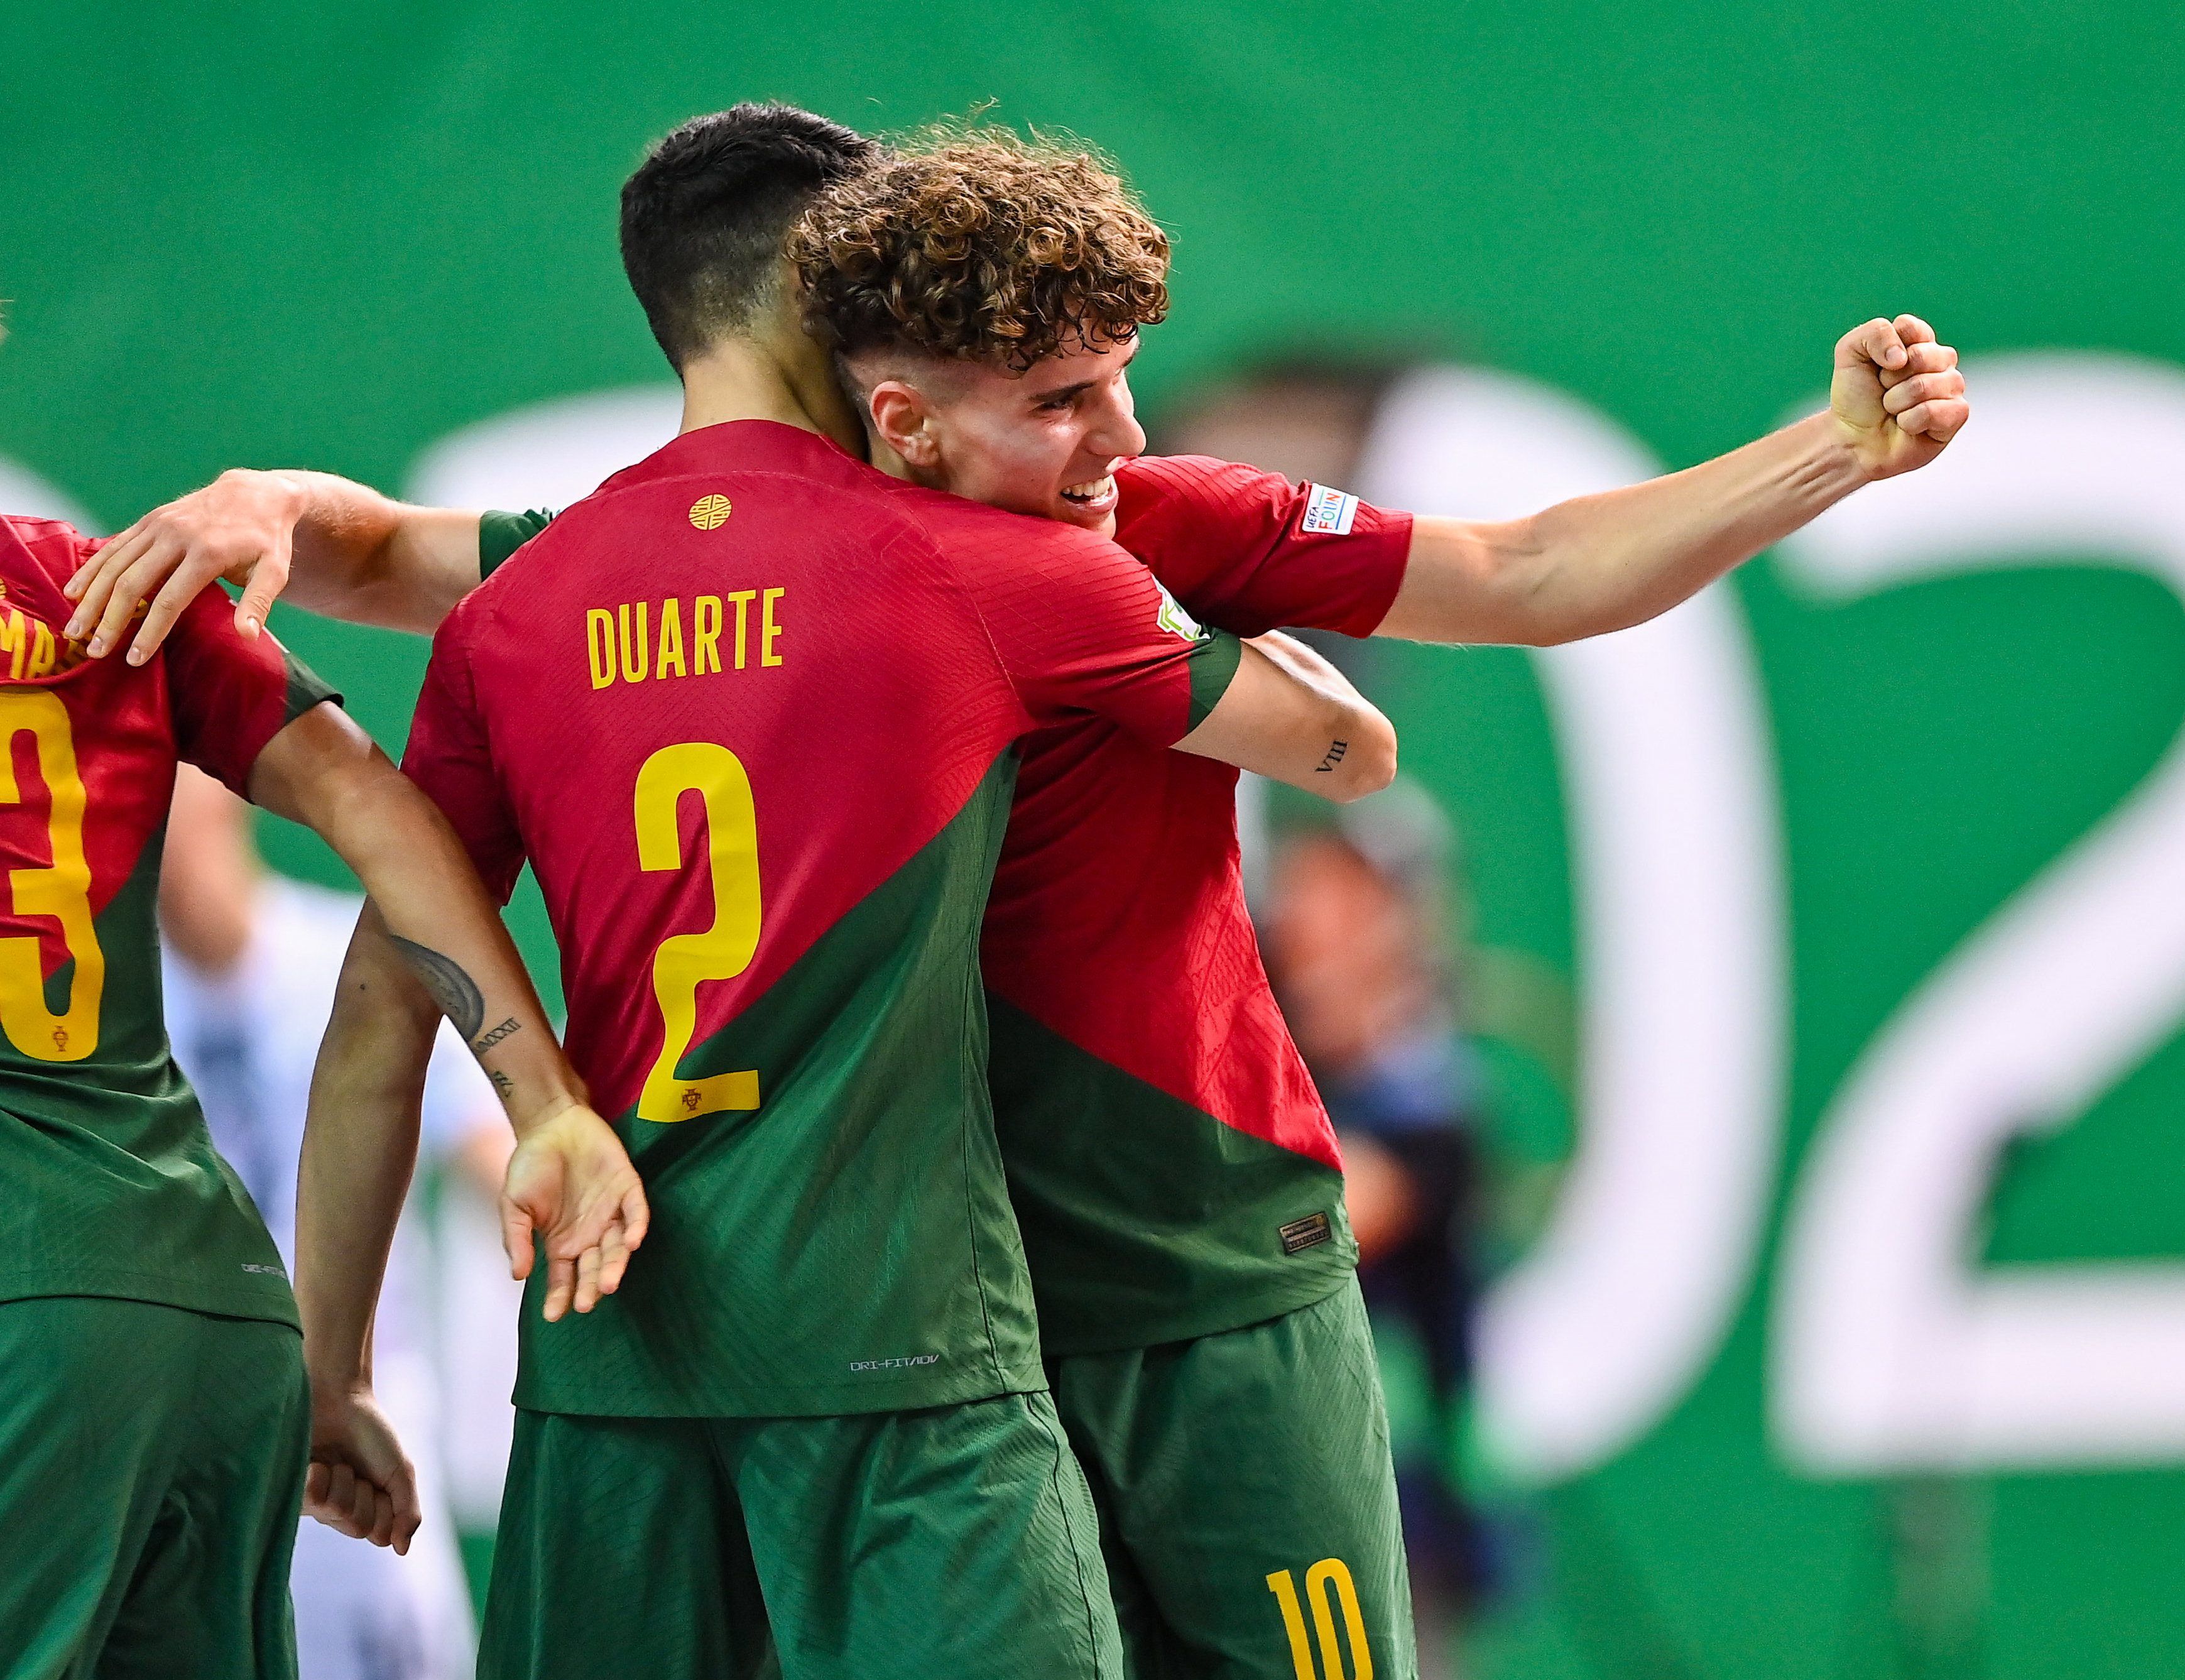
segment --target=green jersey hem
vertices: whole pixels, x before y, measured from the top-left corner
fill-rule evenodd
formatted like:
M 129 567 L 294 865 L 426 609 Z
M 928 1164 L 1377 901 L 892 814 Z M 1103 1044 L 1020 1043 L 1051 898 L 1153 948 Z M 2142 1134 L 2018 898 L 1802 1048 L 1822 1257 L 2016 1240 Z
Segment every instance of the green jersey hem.
M 76 1297 L 126 1300 L 224 1317 L 271 1322 L 301 1330 L 294 1298 L 285 1277 L 247 1280 L 225 1286 L 208 1281 L 184 1281 L 161 1275 L 131 1272 L 126 1270 L 59 1266 L 11 1273 L 0 1279 L 0 1302 Z
M 535 509 L 521 512 L 491 511 L 481 515 L 478 538 L 479 577 L 483 582 L 527 542 L 544 530 L 555 516 L 550 510 Z
M 934 1381 L 929 1367 L 897 1376 L 882 1372 L 867 1379 L 808 1385 L 707 1384 L 685 1381 L 674 1393 L 619 1398 L 603 1403 L 597 1385 L 584 1381 L 562 1381 L 545 1370 L 526 1371 L 517 1383 L 512 1403 L 520 1409 L 557 1415 L 651 1418 L 821 1417 L 915 1410 L 976 1402 L 1009 1394 L 1045 1393 L 1049 1384 L 1040 1357 L 1006 1365 L 990 1364 L 982 1354 L 975 1357 L 981 1368 L 946 1384 Z

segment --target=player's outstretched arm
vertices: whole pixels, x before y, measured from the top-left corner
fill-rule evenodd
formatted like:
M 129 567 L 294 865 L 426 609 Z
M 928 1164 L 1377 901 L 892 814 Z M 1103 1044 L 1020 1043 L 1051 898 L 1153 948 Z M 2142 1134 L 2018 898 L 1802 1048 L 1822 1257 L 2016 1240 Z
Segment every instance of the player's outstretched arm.
M 1830 410 L 1701 466 L 1646 483 L 1562 503 L 1530 518 L 1496 524 L 1423 517 L 1416 522 L 1404 583 L 1377 633 L 1422 641 L 1556 645 L 1629 627 L 1676 606 L 1733 567 L 1779 541 L 1861 486 L 1920 467 L 1936 458 L 1967 421 L 1970 411 L 1954 349 L 1939 343 L 1927 323 L 1911 315 L 1865 322 L 1836 344 Z
M 616 1134 L 589 1108 L 495 910 L 460 844 L 435 807 L 335 708 L 318 706 L 288 724 L 259 756 L 249 782 L 254 801 L 316 829 L 373 895 L 350 946 L 312 1084 L 299 1190 L 296 1282 L 312 1382 L 315 1445 L 308 1510 L 345 1532 L 405 1548 L 417 1516 L 405 1462 L 371 1400 L 370 1326 L 384 1264 L 415 1158 L 422 1081 L 439 1015 L 455 1021 L 499 1091 L 519 1138 L 503 1198 L 503 1223 L 517 1275 L 530 1270 L 534 1231 L 545 1239 L 549 1264 L 546 1315 L 590 1307 L 618 1286 L 630 1252 L 643 1241 L 648 1214 L 637 1176 Z
M 236 622 L 245 638 L 256 636 L 277 597 L 338 620 L 429 633 L 479 579 L 478 512 L 405 505 L 354 482 L 316 472 L 237 470 L 144 516 L 86 562 L 64 588 L 77 605 L 68 628 L 70 637 L 87 636 L 91 656 L 103 657 L 128 642 L 130 662 L 141 664 L 160 645 L 185 604 L 219 578 L 242 588 Z M 141 605 L 145 617 L 132 637 L 126 633 Z
M 1275 633 L 1246 642 L 1238 670 L 1217 704 L 1178 745 L 1179 750 L 1222 760 L 1338 802 L 1348 802 L 1388 786 L 1396 771 L 1396 735 L 1392 725 L 1327 661 L 1292 638 Z

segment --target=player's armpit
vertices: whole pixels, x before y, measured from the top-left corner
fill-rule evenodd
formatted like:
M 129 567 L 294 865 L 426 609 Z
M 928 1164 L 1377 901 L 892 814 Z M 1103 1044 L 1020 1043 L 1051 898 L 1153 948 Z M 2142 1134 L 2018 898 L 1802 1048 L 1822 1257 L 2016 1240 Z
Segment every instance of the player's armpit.
M 1389 785 L 1396 770 L 1396 736 L 1392 725 L 1325 660 L 1292 639 L 1277 634 L 1247 642 L 1235 675 L 1220 700 L 1200 723 L 1176 745 L 1180 750 L 1227 762 L 1338 802 L 1348 802 Z

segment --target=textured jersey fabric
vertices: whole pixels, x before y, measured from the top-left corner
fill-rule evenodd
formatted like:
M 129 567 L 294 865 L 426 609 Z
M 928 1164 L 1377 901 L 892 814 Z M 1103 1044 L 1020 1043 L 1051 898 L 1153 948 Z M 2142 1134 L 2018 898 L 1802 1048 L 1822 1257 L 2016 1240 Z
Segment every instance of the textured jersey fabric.
M 1161 750 L 1100 719 L 1081 719 L 1028 737 L 981 941 L 992 1026 L 990 1074 L 997 1124 L 1050 1355 L 1148 1347 L 1260 1321 L 1321 1299 L 1345 1281 L 1354 1264 L 1333 1131 L 1272 998 L 1243 894 L 1235 818 L 1236 770 L 1219 762 Z M 1121 469 L 1118 537 L 1199 619 L 1244 636 L 1290 626 L 1369 635 L 1386 615 L 1405 575 L 1412 519 L 1359 503 L 1340 531 L 1310 528 L 1330 491 L 1238 464 L 1200 457 L 1145 457 Z M 486 515 L 481 531 L 481 567 L 489 574 L 553 516 L 536 511 Z
M 1094 719 L 1045 731 L 1028 740 L 984 929 L 981 956 L 994 1019 L 991 1078 L 1010 1186 L 1035 1279 L 1043 1343 L 1050 1355 L 1137 1348 L 1240 1327 L 1319 1300 L 1345 1281 L 1354 1263 L 1334 1133 L 1271 992 L 1242 890 L 1235 814 L 1236 770 L 1217 761 L 1157 750 Z M 1177 456 L 1140 459 L 1121 471 L 1118 536 L 1199 619 L 1247 636 L 1288 625 L 1369 634 L 1385 615 L 1404 576 L 1411 518 L 1358 504 L 1338 531 L 1312 529 L 1333 493 L 1233 463 Z
M 528 1309 L 518 1403 L 537 1410 L 628 1415 L 813 1415 L 943 1404 L 1042 1386 L 1030 1292 L 987 1104 L 976 938 L 1024 734 L 1073 717 L 1101 715 L 1157 751 L 1188 733 L 1234 675 L 1238 643 L 1188 625 L 1148 572 L 1103 539 L 889 480 L 813 434 L 760 421 L 688 433 L 559 516 L 456 608 L 436 639 L 405 766 L 446 812 L 489 883 L 505 892 L 528 859 L 562 946 L 571 1059 L 630 1141 L 655 1213 L 642 1263 L 599 1310 L 548 1326 Z
M 172 1061 L 163 1023 L 154 913 L 160 851 L 177 760 L 188 760 L 242 793 L 260 751 L 299 712 L 332 695 L 268 634 L 247 641 L 235 631 L 228 601 L 215 590 L 193 601 L 148 665 L 90 660 L 59 637 L 71 610 L 59 586 L 98 544 L 55 522 L 0 518 L 0 730 L 8 754 L 0 774 L 0 1300 L 50 1295 L 106 1296 L 294 1324 L 295 1309 L 278 1253 L 236 1176 L 215 1153 L 194 1097 Z

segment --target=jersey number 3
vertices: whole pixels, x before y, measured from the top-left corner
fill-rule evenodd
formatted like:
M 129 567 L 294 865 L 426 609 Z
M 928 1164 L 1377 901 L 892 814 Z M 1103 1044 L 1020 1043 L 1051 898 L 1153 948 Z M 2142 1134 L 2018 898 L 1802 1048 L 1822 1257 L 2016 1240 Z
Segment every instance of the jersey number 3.
M 685 1078 L 678 1070 L 696 1030 L 696 988 L 701 981 L 732 979 L 744 972 L 754 957 L 762 923 L 755 812 L 749 778 L 736 756 L 716 743 L 689 742 L 662 748 L 645 761 L 635 783 L 634 812 L 640 865 L 646 872 L 678 871 L 684 866 L 678 814 L 683 794 L 695 790 L 702 801 L 714 912 L 712 924 L 704 932 L 670 935 L 656 952 L 651 977 L 664 1027 L 662 1051 L 645 1079 L 636 1108 L 639 1119 L 664 1124 L 719 1112 L 757 1109 L 761 1099 L 756 1070 Z
M 0 693 L 0 807 L 23 805 L 15 771 L 15 740 L 25 734 L 35 739 L 38 769 L 48 792 L 51 866 L 14 868 L 8 872 L 14 917 L 50 917 L 59 923 L 64 945 L 74 965 L 67 1009 L 56 1016 L 48 1004 L 39 937 L 32 934 L 0 936 L 0 1029 L 14 1048 L 24 1055 L 43 1062 L 80 1062 L 96 1051 L 105 964 L 95 929 L 89 895 L 91 878 L 82 840 L 87 795 L 75 758 L 70 719 L 61 700 L 48 692 Z

